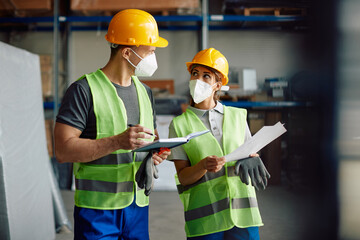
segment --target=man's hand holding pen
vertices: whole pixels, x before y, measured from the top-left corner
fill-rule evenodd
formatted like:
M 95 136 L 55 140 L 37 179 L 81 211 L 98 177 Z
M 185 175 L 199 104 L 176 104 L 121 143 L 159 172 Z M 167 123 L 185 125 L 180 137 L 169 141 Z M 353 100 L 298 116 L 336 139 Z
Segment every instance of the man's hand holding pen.
M 158 137 L 157 135 L 153 133 L 151 129 L 144 127 L 138 124 L 137 125 L 129 124 L 128 125 L 129 128 L 123 133 L 128 133 L 129 140 L 129 144 L 131 148 L 127 148 L 130 150 L 134 150 L 135 149 L 143 146 L 148 144 L 150 143 L 141 139 L 149 139 L 153 137 L 155 137 L 156 140 Z M 156 152 L 154 153 L 152 157 L 155 165 L 157 165 L 167 159 L 167 158 L 171 153 L 170 149 L 166 149 L 166 151 Z
M 152 132 L 150 129 L 146 128 L 145 129 L 149 130 L 146 132 L 144 132 L 156 138 L 157 136 L 153 133 Z M 129 129 L 130 128 L 135 127 L 142 127 L 142 126 L 138 124 L 136 125 L 132 124 L 128 124 Z
M 118 135 L 117 134 L 116 140 L 119 147 L 119 149 L 132 150 L 144 146 L 149 143 L 149 142 L 142 140 L 145 139 L 149 139 L 153 138 L 151 129 L 144 127 L 140 125 L 136 125 L 132 127 L 130 127 L 127 129 L 122 133 Z

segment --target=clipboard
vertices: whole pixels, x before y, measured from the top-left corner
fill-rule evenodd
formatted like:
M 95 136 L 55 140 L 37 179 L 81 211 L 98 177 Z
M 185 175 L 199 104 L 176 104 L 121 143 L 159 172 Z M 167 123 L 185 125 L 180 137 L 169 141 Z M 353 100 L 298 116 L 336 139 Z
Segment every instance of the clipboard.
M 205 131 L 195 132 L 190 134 L 185 137 L 170 138 L 157 140 L 149 144 L 134 150 L 132 151 L 135 152 L 149 152 L 153 150 L 158 150 L 161 148 L 168 148 L 170 149 L 184 144 L 188 142 L 192 139 L 196 137 L 200 136 L 209 132 L 211 130 L 203 130 Z

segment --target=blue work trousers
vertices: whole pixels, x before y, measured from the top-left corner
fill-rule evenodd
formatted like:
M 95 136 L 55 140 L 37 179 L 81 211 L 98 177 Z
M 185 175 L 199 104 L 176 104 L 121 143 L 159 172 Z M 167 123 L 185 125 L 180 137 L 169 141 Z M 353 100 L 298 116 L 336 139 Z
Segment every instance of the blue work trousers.
M 106 240 L 149 240 L 149 231 L 148 227 L 149 223 L 149 207 L 138 207 L 134 201 L 131 205 L 123 209 L 115 210 L 102 210 L 83 208 L 74 206 L 74 240 L 93 240 L 97 239 Z
M 259 228 L 257 227 L 239 228 L 235 227 L 231 229 L 226 231 L 215 233 L 207 235 L 195 237 L 189 237 L 186 239 L 191 240 L 260 240 L 259 233 Z

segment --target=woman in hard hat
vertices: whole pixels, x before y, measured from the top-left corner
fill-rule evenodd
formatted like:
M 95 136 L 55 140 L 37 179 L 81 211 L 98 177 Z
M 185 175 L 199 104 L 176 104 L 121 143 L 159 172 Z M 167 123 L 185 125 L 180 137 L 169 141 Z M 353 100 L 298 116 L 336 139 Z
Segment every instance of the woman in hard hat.
M 137 76 L 151 76 L 157 68 L 155 53 L 156 47 L 167 47 L 168 41 L 159 36 L 157 24 L 153 16 L 144 11 L 136 9 L 127 9 L 117 13 L 111 20 L 105 37 L 111 47 L 111 54 L 109 60 L 104 67 L 81 77 L 71 85 L 64 96 L 62 104 L 57 117 L 55 129 L 55 147 L 56 157 L 59 162 L 73 162 L 76 188 L 75 195 L 74 222 L 74 239 L 149 239 L 148 223 L 149 215 L 148 210 L 149 198 L 137 184 L 135 175 L 145 157 L 142 153 L 134 153 L 132 150 L 145 145 L 153 140 L 153 133 L 157 134 L 156 128 L 153 96 L 149 87 L 140 82 Z M 161 154 L 155 153 L 152 158 L 155 164 L 161 163 L 170 152 L 166 152 Z
M 188 239 L 199 239 L 203 240 L 218 239 L 259 239 L 258 226 L 263 226 L 257 203 L 255 191 L 253 186 L 244 184 L 234 172 L 235 161 L 226 163 L 224 156 L 230 153 L 251 137 L 246 118 L 246 110 L 244 109 L 223 106 L 218 100 L 218 92 L 228 83 L 228 61 L 217 49 L 210 48 L 198 52 L 191 62 L 186 62 L 187 68 L 191 75 L 189 84 L 191 97 L 191 104 L 182 115 L 174 118 L 169 127 L 169 137 L 182 137 L 194 132 L 210 129 L 210 132 L 193 139 L 188 143 L 173 149 L 169 159 L 174 161 L 177 172 L 178 193 L 184 206 L 185 224 L 185 229 Z

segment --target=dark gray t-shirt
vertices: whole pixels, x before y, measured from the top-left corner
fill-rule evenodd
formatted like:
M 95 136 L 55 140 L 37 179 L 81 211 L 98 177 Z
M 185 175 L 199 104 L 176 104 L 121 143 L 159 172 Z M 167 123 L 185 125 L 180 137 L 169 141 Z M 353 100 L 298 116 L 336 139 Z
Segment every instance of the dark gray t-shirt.
M 93 107 L 93 101 L 91 91 L 86 78 L 74 82 L 67 90 L 63 98 L 56 121 L 60 123 L 66 124 L 76 128 L 82 131 L 81 138 L 85 138 L 96 139 L 96 119 Z M 113 83 L 117 91 L 118 95 L 124 103 L 128 120 L 128 124 L 133 124 L 135 125 L 139 123 L 140 116 L 139 109 L 139 104 L 136 90 L 133 80 L 129 87 L 124 87 Z M 152 105 L 154 120 L 154 129 L 156 129 L 156 116 L 154 106 L 154 100 L 151 89 L 147 85 L 143 84 L 147 92 Z

